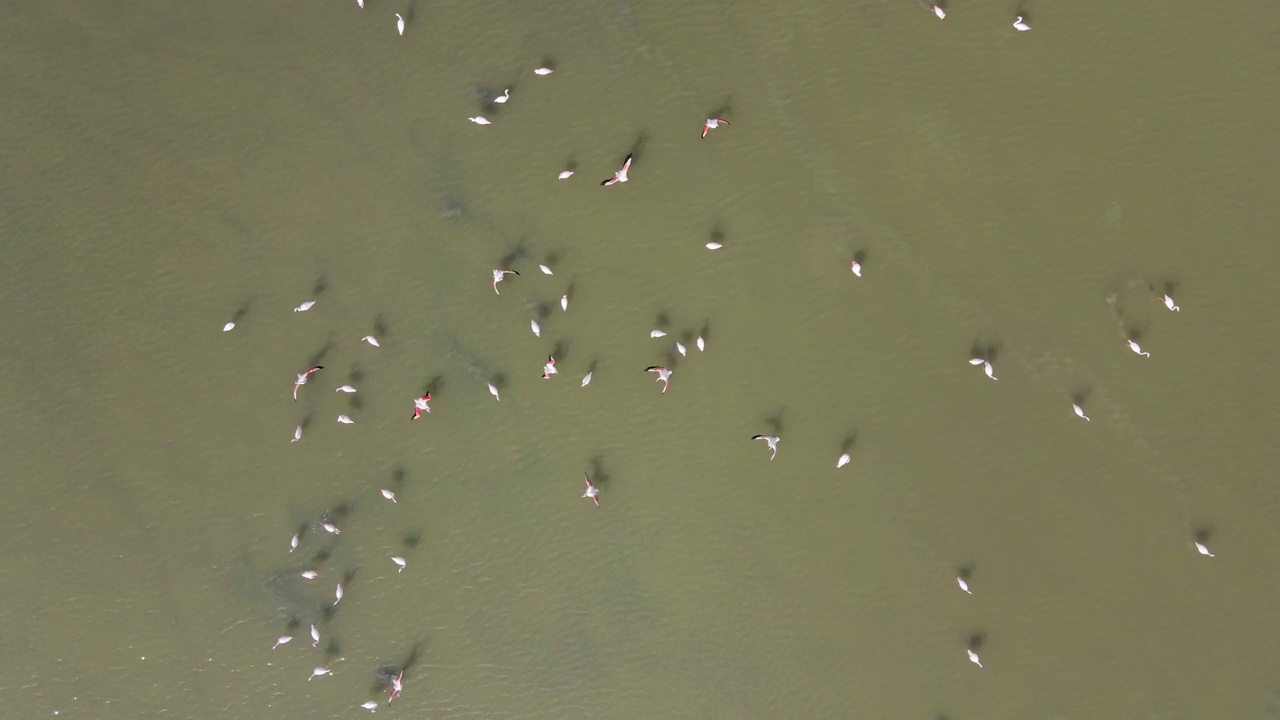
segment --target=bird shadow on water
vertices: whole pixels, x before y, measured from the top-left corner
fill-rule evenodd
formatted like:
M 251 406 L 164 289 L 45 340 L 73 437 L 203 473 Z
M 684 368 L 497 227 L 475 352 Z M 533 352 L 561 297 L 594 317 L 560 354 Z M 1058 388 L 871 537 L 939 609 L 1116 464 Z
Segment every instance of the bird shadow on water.
M 985 633 L 978 632 L 971 635 L 968 640 L 968 649 L 977 652 L 981 650 L 985 642 Z
M 232 316 L 231 321 L 238 324 L 247 316 L 251 308 L 252 302 L 252 297 L 244 301 L 237 309 Z
M 1144 337 L 1147 327 L 1146 323 L 1141 325 L 1129 325 L 1125 327 L 1125 333 L 1126 339 L 1136 342 L 1140 342 Z
M 732 106 L 733 96 L 729 95 L 723 100 L 719 106 L 712 110 L 707 115 L 708 118 L 718 118 L 732 113 Z
M 437 396 L 441 390 L 445 385 L 444 376 L 441 374 L 436 374 L 427 380 L 423 387 L 423 395 L 430 394 L 433 398 Z
M 979 358 L 990 362 L 995 360 L 999 352 L 1001 344 L 998 339 L 993 339 L 980 337 L 976 339 L 971 347 L 971 358 Z
M 383 313 L 379 313 L 375 318 L 373 322 L 373 330 L 376 337 L 380 339 L 383 339 L 389 335 L 388 331 L 385 316 Z
M 556 341 L 555 346 L 551 348 L 551 357 L 555 358 L 557 363 L 569 358 L 569 338 L 561 338 Z
M 713 226 L 708 236 L 709 241 L 722 244 L 726 237 L 726 233 L 723 227 L 722 221 L 718 220 Z
M 317 278 L 312 287 L 311 292 L 312 296 L 318 296 L 326 292 L 330 285 L 327 277 L 325 274 L 321 273 Z
M 770 416 L 766 417 L 765 422 L 768 425 L 771 435 L 779 437 L 783 434 L 784 426 L 783 416 L 786 408 L 779 408 L 773 412 Z
M 347 378 L 349 384 L 356 385 L 360 384 L 364 378 L 364 371 L 357 365 L 353 365 L 348 373 Z
M 402 673 L 406 673 L 416 665 L 420 659 L 425 640 L 420 638 L 415 643 L 406 657 L 401 661 L 384 663 L 375 670 L 375 676 L 372 688 L 373 692 L 384 692 L 392 685 L 392 681 Z
M 332 333 L 326 340 L 324 345 L 315 352 L 310 358 L 308 362 L 308 367 L 315 367 L 321 365 L 325 358 L 335 347 Z
M 858 430 L 854 430 L 845 438 L 841 446 L 841 453 L 850 453 L 856 442 Z
M 1207 544 L 1211 538 L 1214 530 L 1208 526 L 1200 525 L 1202 526 L 1197 527 L 1193 534 L 1195 541 L 1203 544 Z
M 501 257 L 499 268 L 507 268 L 517 260 L 528 257 L 527 244 L 527 238 L 521 237 L 512 249 Z
M 966 563 L 957 569 L 957 576 L 967 582 L 971 579 L 976 569 L 975 563 Z
M 414 530 L 405 534 L 401 539 L 401 545 L 408 549 L 416 549 L 422 544 L 422 533 L 418 530 Z
M 588 475 L 597 486 L 603 486 L 608 485 L 611 481 L 611 475 L 606 469 L 604 463 L 604 459 L 602 455 L 595 455 L 590 461 Z
M 629 155 L 632 157 L 633 161 L 637 161 L 641 158 L 648 143 L 648 133 L 642 130 L 637 136 L 632 145 Z
M 1071 398 L 1074 404 L 1083 406 L 1089 397 L 1091 390 L 1087 389 L 1079 390 L 1072 393 Z

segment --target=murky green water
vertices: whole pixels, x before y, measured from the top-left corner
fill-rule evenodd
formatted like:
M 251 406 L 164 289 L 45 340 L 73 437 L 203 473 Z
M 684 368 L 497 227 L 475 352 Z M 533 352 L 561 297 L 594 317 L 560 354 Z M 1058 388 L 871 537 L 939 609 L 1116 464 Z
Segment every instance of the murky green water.
M 556 3 L 231 2 L 12 2 L 0 10 L 4 73 L 0 348 L 6 485 L 0 687 L 12 718 L 340 718 L 362 713 L 380 666 L 413 661 L 392 712 L 405 717 L 690 718 L 1280 718 L 1277 531 L 1273 287 L 1280 260 L 1274 128 L 1280 14 L 1272 4 L 1030 3 L 1031 33 L 1013 32 L 1014 4 L 954 1 L 942 23 L 915 2 Z M 469 124 L 484 94 L 512 87 L 488 128 Z M 995 346 L 996 384 L 966 363 L 974 343 Z M 506 258 L 523 273 L 492 293 L 488 272 Z M 672 359 L 672 340 L 702 333 L 708 350 Z M 1182 313 L 1168 313 L 1147 288 L 1173 282 Z M 597 187 L 634 149 L 631 183 Z M 411 423 L 412 397 L 433 386 L 432 415 Z M 292 377 L 315 361 L 327 366 L 290 401 Z M 751 436 L 774 426 L 783 438 L 776 461 Z M 660 362 L 676 369 L 667 395 L 642 368 Z M 718 110 L 733 123 L 699 141 L 700 121 Z M 602 508 L 580 498 L 584 470 L 600 482 Z M 336 509 L 344 534 L 330 539 L 316 523 Z M 972 635 L 982 635 L 982 671 L 964 658 Z M 557 346 L 559 377 L 539 379 L 543 358 Z M 1190 548 L 1195 530 L 1208 529 L 1212 560 Z M 303 623 L 291 644 L 271 650 L 292 617 Z M 1137 332 L 1150 360 L 1125 349 L 1125 331 Z M 332 611 L 333 585 L 347 573 L 346 599 Z M 851 437 L 853 463 L 837 471 L 834 460 Z M 289 534 L 307 523 L 299 552 L 288 553 Z M 970 597 L 952 579 L 971 563 Z M 862 280 L 847 271 L 854 253 L 864 253 Z M 409 17 L 407 35 L 396 37 L 393 12 Z M 530 73 L 546 59 L 558 68 L 548 79 Z M 1070 414 L 1076 392 L 1093 422 Z M 315 620 L 326 646 L 304 640 Z M 484 387 L 501 377 L 501 403 Z M 334 675 L 306 681 L 326 661 Z M 381 350 L 357 340 L 379 331 Z

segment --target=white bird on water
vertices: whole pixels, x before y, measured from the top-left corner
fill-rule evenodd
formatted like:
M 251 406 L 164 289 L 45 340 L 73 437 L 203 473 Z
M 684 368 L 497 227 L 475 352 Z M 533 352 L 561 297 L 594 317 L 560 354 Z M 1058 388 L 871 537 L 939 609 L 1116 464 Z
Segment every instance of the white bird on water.
M 659 329 L 655 329 L 650 332 L 650 337 L 655 339 L 663 337 L 668 334 L 664 331 Z
M 664 384 L 663 393 L 667 391 L 672 373 L 672 370 L 669 369 L 662 366 L 651 366 L 646 368 L 646 372 L 653 372 L 657 373 L 657 377 L 656 381 L 660 381 Z
M 1143 350 L 1137 342 L 1132 339 L 1128 339 L 1127 344 L 1130 350 L 1136 354 L 1148 358 L 1150 357 L 1150 353 Z
M 390 560 L 398 566 L 398 573 L 402 572 L 406 567 L 407 563 L 405 558 L 397 556 L 390 556 Z
M 1200 554 L 1212 558 L 1216 556 L 1209 550 L 1205 544 L 1199 541 L 1195 541 L 1194 545 L 1196 549 Z
M 305 312 L 312 308 L 316 303 L 316 301 L 305 301 L 298 306 L 293 309 L 295 313 L 301 312 Z
M 492 383 L 488 383 L 487 386 L 489 392 L 496 400 L 500 401 L 499 391 L 497 387 Z
M 301 577 L 307 580 L 315 580 L 318 576 L 318 571 L 314 570 L 307 570 L 300 573 Z
M 552 275 L 554 274 L 551 268 L 544 264 L 540 264 L 539 268 L 543 274 L 548 275 Z
M 404 35 L 406 24 L 404 18 L 398 13 L 396 13 L 397 22 L 396 23 L 397 31 L 400 36 Z
M 584 377 L 581 383 L 582 387 L 589 385 L 592 379 L 593 372 L 588 372 Z
M 573 176 L 576 173 L 572 170 L 567 169 L 560 172 L 557 177 L 558 180 L 565 180 Z
M 975 357 L 970 359 L 969 363 L 974 366 L 982 366 L 987 377 L 993 380 L 999 380 L 994 376 L 994 372 L 992 364 L 982 358 Z
M 539 323 L 535 319 L 531 319 L 530 324 L 531 329 L 533 333 L 536 337 L 540 337 L 541 332 Z
M 294 533 L 290 539 L 290 553 L 294 552 L 297 548 L 299 544 L 300 537 L 298 533 Z
M 1162 298 L 1163 303 L 1170 311 L 1179 312 L 1181 308 L 1177 305 L 1176 305 L 1171 295 L 1165 294 Z
M 356 0 L 359 9 L 364 9 L 364 0 Z
M 860 264 L 856 259 L 851 262 L 851 270 L 853 274 L 857 277 L 862 278 L 862 268 Z
M 328 521 L 324 521 L 321 526 L 325 531 L 335 535 L 340 535 L 341 531 L 336 525 Z
M 468 120 L 476 124 L 481 125 L 488 125 L 492 124 L 490 120 L 483 116 L 477 115 L 479 116 L 469 117 Z
M 687 356 L 687 349 L 681 342 L 677 341 L 674 345 L 681 356 Z
M 618 183 L 624 183 L 628 182 L 628 172 L 632 162 L 633 154 L 628 154 L 625 158 L 623 163 L 619 170 L 615 171 L 614 176 L 601 182 L 601 186 L 609 186 Z
M 567 312 L 568 300 L 568 294 L 563 295 L 560 301 L 560 305 L 562 309 L 562 311 Z
M 383 497 L 393 503 L 398 503 L 397 499 L 395 495 L 391 490 L 385 488 L 381 488 L 380 492 Z
M 318 647 L 320 640 L 320 633 L 316 625 L 312 624 L 310 627 L 310 634 L 313 640 L 313 647 Z
M 1023 21 L 1023 16 L 1017 16 L 1012 26 L 1017 30 L 1021 32 L 1029 31 L 1031 29 L 1030 25 Z
M 354 424 L 354 421 L 348 416 L 344 414 L 340 414 L 337 418 L 337 422 L 341 424 Z
M 723 246 L 721 243 L 712 241 L 705 244 L 705 247 L 710 250 L 717 250 L 722 248 Z
M 939 5 L 936 4 L 932 6 L 932 10 L 936 16 L 940 19 L 945 19 L 946 15 L 945 10 Z
M 339 387 L 335 389 L 335 392 L 352 393 L 356 393 L 357 389 L 353 386 L 348 384 Z
M 703 336 L 698 336 L 696 340 L 696 346 L 700 352 L 705 351 L 705 342 Z
M 228 332 L 236 327 L 236 322 L 227 322 L 223 327 L 223 332 Z
M 344 588 L 342 583 L 338 583 L 335 588 L 335 600 L 334 604 L 335 606 L 343 599 L 344 595 Z
M 843 467 L 851 461 L 851 457 L 849 453 L 844 453 L 838 458 L 836 467 L 838 469 Z
M 331 670 L 326 667 L 322 666 L 314 669 L 311 675 L 308 679 L 308 681 L 318 677 L 331 674 Z
M 292 636 L 281 636 L 277 638 L 275 645 L 274 644 L 272 648 L 273 650 L 281 645 L 286 644 L 292 640 Z
M 969 660 L 980 668 L 983 667 L 981 662 L 979 656 L 976 651 L 972 649 L 968 649 L 967 653 Z
M 376 348 L 380 348 L 380 343 L 376 337 L 372 335 L 368 335 L 361 338 L 363 341 Z
M 963 576 L 957 576 L 956 580 L 961 590 L 967 594 L 972 594 L 972 593 L 967 582 Z
M 370 700 L 363 703 L 359 706 L 372 712 L 376 712 L 378 705 L 377 701 Z
M 553 74 L 554 70 L 551 68 L 543 66 L 545 67 L 539 67 L 534 70 L 535 75 L 542 76 L 547 76 Z
M 493 102 L 496 104 L 505 104 L 509 100 L 510 96 L 510 92 L 509 88 L 503 90 L 502 94 L 494 98 Z
M 1089 417 L 1085 413 L 1081 405 L 1077 403 L 1073 403 L 1072 408 L 1075 415 L 1087 421 L 1091 421 Z
M 767 442 L 768 448 L 772 451 L 771 460 L 776 457 L 778 443 L 780 442 L 780 437 L 760 434 L 751 437 L 755 440 L 763 440 Z
M 295 443 L 301 440 L 302 434 L 302 426 L 298 425 L 295 429 L 291 443 Z

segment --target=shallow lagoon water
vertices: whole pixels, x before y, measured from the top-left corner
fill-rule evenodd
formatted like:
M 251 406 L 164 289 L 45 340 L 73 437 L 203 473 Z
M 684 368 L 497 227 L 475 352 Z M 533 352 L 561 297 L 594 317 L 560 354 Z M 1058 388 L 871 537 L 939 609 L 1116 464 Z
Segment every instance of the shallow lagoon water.
M 1263 3 L 1218 10 L 1153 3 L 1026 7 L 1031 33 L 1012 31 L 1013 5 L 954 2 L 941 23 L 916 3 L 367 3 L 228 4 L 18 2 L 2 11 L 5 149 L 0 387 L 5 389 L 4 623 L 0 688 L 19 717 L 349 717 L 369 695 L 378 667 L 417 656 L 391 712 L 437 717 L 820 717 L 1263 718 L 1276 716 L 1277 508 L 1271 288 L 1277 271 L 1273 75 L 1280 13 Z M 271 651 L 290 618 L 320 617 L 335 674 L 307 682 L 325 656 L 302 639 Z M 965 363 L 975 344 L 995 348 L 996 384 Z M 513 96 L 485 128 L 465 121 L 506 86 Z M 708 351 L 672 358 L 672 340 L 702 333 Z M 488 272 L 506 259 L 523 274 L 492 293 Z M 1168 313 L 1148 289 L 1173 282 L 1182 313 Z M 345 510 L 336 542 L 313 524 L 336 507 Z M 413 397 L 433 387 L 432 415 L 409 423 Z M 326 367 L 290 401 L 293 375 L 316 361 Z M 631 183 L 597 187 L 634 150 Z M 662 362 L 676 368 L 668 394 L 642 368 Z M 776 461 L 751 436 L 774 428 L 784 437 Z M 600 482 L 602 508 L 579 498 L 583 471 Z M 733 123 L 698 140 L 701 120 L 718 110 Z M 325 620 L 335 581 L 349 572 L 346 598 Z M 963 656 L 973 635 L 982 635 L 983 671 Z M 544 383 L 539 367 L 556 347 L 560 376 Z M 330 550 L 313 585 L 293 576 Z M 1208 530 L 1213 560 L 1190 548 L 1196 530 Z M 1071 415 L 1072 395 L 1084 393 L 1090 424 Z M 1125 333 L 1138 333 L 1150 360 L 1124 348 Z M 853 463 L 837 471 L 834 462 L 851 437 Z M 862 280 L 847 272 L 854 253 L 864 253 Z M 405 37 L 394 35 L 394 11 L 410 19 Z M 968 564 L 971 598 L 952 579 Z M 312 522 L 292 556 L 288 536 Z M 382 349 L 358 342 L 377 328 Z M 483 384 L 500 376 L 501 403 Z

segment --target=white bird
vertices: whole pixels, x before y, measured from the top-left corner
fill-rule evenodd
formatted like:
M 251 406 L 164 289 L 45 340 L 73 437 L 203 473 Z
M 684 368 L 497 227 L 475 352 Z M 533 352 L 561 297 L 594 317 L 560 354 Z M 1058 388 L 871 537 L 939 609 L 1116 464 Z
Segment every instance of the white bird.
M 655 372 L 657 375 L 656 382 L 663 382 L 664 386 L 663 393 L 665 393 L 669 387 L 670 379 L 673 371 L 661 366 L 651 366 L 646 368 L 646 372 Z
M 626 183 L 628 180 L 628 172 L 632 162 L 632 154 L 628 154 L 625 158 L 623 163 L 619 170 L 615 171 L 613 176 L 601 182 L 601 186 L 609 186 L 618 183 Z
M 563 295 L 560 301 L 560 305 L 563 311 L 567 312 L 568 300 L 567 294 Z
M 477 115 L 479 116 L 469 117 L 468 120 L 476 124 L 481 125 L 488 125 L 492 124 L 490 120 L 483 116 Z
M 507 87 L 500 96 L 494 98 L 493 102 L 496 104 L 503 104 L 507 102 L 510 97 L 510 91 Z
M 967 654 L 970 661 L 975 664 L 980 668 L 983 667 L 981 662 L 979 656 L 976 651 L 972 649 L 968 649 Z
M 286 636 L 288 635 L 278 637 L 275 644 L 272 649 L 274 649 L 282 644 L 286 644 L 292 640 L 292 636 Z
M 303 373 L 298 374 L 293 387 L 293 397 L 296 402 L 297 397 L 297 393 L 300 387 L 306 384 L 310 375 L 324 368 L 318 365 L 309 369 Z
M 727 126 L 731 123 L 723 118 L 718 117 L 706 119 L 700 137 L 704 139 L 710 131 L 717 128 L 722 124 Z
M 851 270 L 853 274 L 857 277 L 862 278 L 862 268 L 860 264 L 856 259 L 851 262 Z
M 361 707 L 370 711 L 371 712 L 376 712 L 378 705 L 377 701 L 370 700 L 362 703 Z
M 323 667 L 318 667 L 313 670 L 311 677 L 308 678 L 308 681 L 317 677 L 331 674 L 330 668 Z
M 553 356 L 548 356 L 547 362 L 544 366 L 542 377 L 544 379 L 549 379 L 553 375 L 559 373 L 555 366 L 555 360 Z
M 664 331 L 659 329 L 655 329 L 650 332 L 650 337 L 655 339 L 663 337 L 668 334 Z
M 677 341 L 674 345 L 681 356 L 687 356 L 687 350 L 685 346 L 681 342 Z
M 228 332 L 236 327 L 236 322 L 227 322 L 223 327 L 223 332 Z
M 593 372 L 588 372 L 584 377 L 581 384 L 582 387 L 589 385 L 592 379 Z
M 497 288 L 498 283 L 502 282 L 507 274 L 519 275 L 518 271 L 502 268 L 496 268 L 492 270 L 492 286 L 496 294 L 500 294 Z
M 404 36 L 405 28 L 406 24 L 404 18 L 398 13 L 396 13 L 397 22 L 396 23 L 397 31 L 400 36 Z
M 600 505 L 598 497 L 600 492 L 598 487 L 593 484 L 589 477 L 584 472 L 584 478 L 586 486 L 586 489 L 582 497 L 592 499 L 596 506 L 599 507 Z
M 564 170 L 559 173 L 557 177 L 558 180 L 564 180 L 571 177 L 576 173 L 572 170 Z
M 768 448 L 772 451 L 771 460 L 776 457 L 777 450 L 777 446 L 780 441 L 780 437 L 776 436 L 769 436 L 761 434 L 752 436 L 752 439 L 767 441 Z
M 1028 24 L 1024 22 L 1022 16 L 1017 16 L 1013 24 L 1014 28 L 1019 31 L 1028 31 L 1032 28 Z
M 318 576 L 318 572 L 314 570 L 307 570 L 300 573 L 300 576 L 308 580 L 315 580 Z
M 385 488 L 381 488 L 380 492 L 383 497 L 393 503 L 398 503 L 395 494 L 390 490 Z
M 325 531 L 335 535 L 340 535 L 341 531 L 336 525 L 330 522 L 324 521 L 321 526 Z
M 344 414 L 340 414 L 337 418 L 337 422 L 341 424 L 353 424 L 354 422 L 350 417 Z
M 982 358 L 970 358 L 969 363 L 975 366 L 983 366 L 986 376 L 993 380 L 999 380 L 994 375 L 993 367 L 990 362 Z
M 318 647 L 320 640 L 320 633 L 316 625 L 312 624 L 310 627 L 310 634 L 313 640 L 313 647 Z
M 302 426 L 298 425 L 295 429 L 291 443 L 296 443 L 301 439 L 302 435 Z
M 497 387 L 492 383 L 488 383 L 487 386 L 490 393 L 495 399 L 500 401 L 499 391 Z
M 335 588 L 335 600 L 334 604 L 335 606 L 343 599 L 344 595 L 344 588 L 342 584 L 338 583 Z
M 967 582 L 963 576 L 957 576 L 956 579 L 958 585 L 962 591 L 968 594 L 972 594 L 972 593 Z
M 1087 421 L 1091 421 L 1089 417 L 1085 413 L 1081 406 L 1077 403 L 1073 403 L 1072 408 L 1075 415 Z
M 546 275 L 552 275 L 554 274 L 551 268 L 544 264 L 540 264 L 539 267 L 542 272 Z
M 533 333 L 536 337 L 540 337 L 541 329 L 540 331 L 540 326 L 535 319 L 531 319 L 530 324 L 531 329 Z
M 1169 294 L 1164 294 L 1162 300 L 1164 305 L 1170 310 L 1176 312 L 1180 312 L 1180 307 L 1176 305 L 1173 299 Z M 234 326 L 233 322 L 231 325 Z
M 1137 342 L 1131 339 L 1127 340 L 1128 347 L 1136 354 L 1149 358 L 1151 353 L 1143 351 Z
M 363 9 L 364 7 L 364 0 L 356 0 L 359 9 Z
M 372 335 L 368 335 L 361 338 L 364 341 L 376 348 L 380 348 L 380 343 L 376 337 Z
M 352 393 L 356 393 L 357 389 L 353 386 L 348 384 L 336 388 L 335 392 Z
M 1194 545 L 1196 549 L 1200 554 L 1212 558 L 1216 556 L 1208 549 L 1206 545 L 1198 541 L 1195 541 Z
M 295 313 L 308 311 L 310 309 L 316 304 L 316 301 L 305 301 L 298 306 L 293 309 Z
M 294 552 L 297 548 L 299 544 L 300 537 L 298 533 L 294 533 L 290 539 L 290 553 Z
M 841 468 L 848 464 L 851 460 L 851 457 L 849 453 L 843 453 L 838 459 L 836 467 Z
M 946 15 L 945 10 L 939 5 L 932 5 L 932 10 L 936 16 L 940 19 L 945 19 Z
M 717 250 L 722 248 L 723 246 L 721 243 L 712 241 L 714 242 L 709 242 L 705 244 L 705 247 L 710 250 Z
M 533 71 L 536 75 L 541 76 L 547 76 L 553 73 L 555 71 L 548 67 L 539 67 Z
M 696 340 L 696 344 L 700 352 L 705 351 L 705 342 L 703 336 L 698 336 Z
M 403 557 L 395 556 L 390 556 L 390 560 L 398 566 L 398 573 L 402 572 L 405 568 L 407 563 Z

